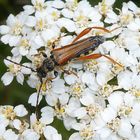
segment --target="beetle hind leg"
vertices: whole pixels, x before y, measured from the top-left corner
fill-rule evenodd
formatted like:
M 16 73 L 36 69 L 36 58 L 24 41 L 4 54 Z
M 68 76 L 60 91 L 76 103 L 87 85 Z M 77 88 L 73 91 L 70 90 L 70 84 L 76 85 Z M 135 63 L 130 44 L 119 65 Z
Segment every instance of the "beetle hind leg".
M 123 67 L 123 65 L 119 63 L 110 57 L 106 55 L 102 54 L 90 54 L 92 55 L 84 56 L 74 59 L 79 61 L 93 59 L 97 59 L 101 57 L 104 57 L 111 61 L 113 64 L 117 64 L 118 66 Z

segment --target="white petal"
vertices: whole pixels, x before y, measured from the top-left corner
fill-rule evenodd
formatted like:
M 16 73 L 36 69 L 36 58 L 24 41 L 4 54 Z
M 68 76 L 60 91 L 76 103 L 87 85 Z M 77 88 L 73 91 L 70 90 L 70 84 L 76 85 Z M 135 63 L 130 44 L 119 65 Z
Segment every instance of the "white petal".
M 57 102 L 58 99 L 57 98 L 54 94 L 50 94 L 45 97 L 47 103 L 51 106 L 55 106 Z
M 60 103 L 63 105 L 67 104 L 69 100 L 69 95 L 66 93 L 64 93 L 60 95 L 59 98 Z
M 89 72 L 85 72 L 82 76 L 82 82 L 87 84 L 89 88 L 95 91 L 98 89 L 98 85 L 93 74 Z
M 25 130 L 22 134 L 22 135 L 24 139 L 25 140 L 39 140 L 40 136 L 34 131 L 30 129 Z
M 9 45 L 12 46 L 16 46 L 20 41 L 21 37 L 19 36 L 11 36 L 9 40 Z
M 36 106 L 37 97 L 37 93 L 34 93 L 29 97 L 28 102 L 29 103 L 33 106 Z M 42 95 L 39 95 L 39 102 L 38 102 L 39 104 L 42 99 Z
M 75 117 L 77 117 L 77 119 L 80 119 L 84 117 L 87 113 L 86 108 L 84 107 L 82 107 L 78 109 L 74 112 L 73 112 Z
M 22 47 L 19 47 L 19 50 L 20 54 L 24 56 L 28 54 L 29 50 L 24 47 L 20 46 Z
M 23 85 L 24 77 L 24 76 L 21 72 L 19 73 L 18 73 L 16 78 L 18 83 L 21 83 L 19 84 Z
M 124 88 L 126 90 L 130 89 L 132 86 L 131 80 L 132 78 L 132 73 L 127 71 L 125 72 L 123 72 L 118 75 L 118 83 L 119 87 Z
M 58 93 L 64 93 L 65 91 L 64 80 L 60 79 L 56 80 L 52 83 L 52 88 L 53 92 Z
M 18 136 L 15 132 L 10 129 L 9 129 L 4 133 L 3 138 L 6 140 L 11 140 L 12 137 L 12 140 L 18 140 Z
M 34 40 L 37 45 L 41 47 L 42 46 L 44 46 L 44 43 L 40 35 L 39 35 L 37 36 L 36 36 Z
M 28 17 L 25 24 L 30 27 L 34 27 L 36 24 L 36 18 L 32 16 L 28 16 Z
M 64 77 L 64 78 L 67 84 L 72 85 L 70 84 L 74 84 L 77 78 L 75 75 L 67 75 L 65 76 Z
M 40 120 L 40 121 L 45 124 L 49 124 L 53 122 L 54 118 L 54 112 L 53 108 L 49 107 L 45 107 L 41 109 L 42 114 L 40 115 L 42 116 Z
M 70 117 L 67 116 L 64 120 L 64 125 L 67 130 L 70 130 L 75 123 L 76 125 L 76 120 L 74 118 Z
M 29 5 L 25 5 L 23 8 L 25 13 L 29 14 L 29 15 L 34 13 L 34 11 L 35 11 L 33 6 Z
M 19 51 L 20 50 L 16 47 L 11 50 L 11 51 L 14 57 L 16 57 L 20 55 Z
M 102 112 L 101 113 L 102 118 L 105 122 L 109 122 L 116 117 L 117 113 L 113 108 L 109 107 L 107 108 Z
M 109 104 L 110 104 L 113 108 L 117 110 L 123 103 L 123 95 L 122 97 L 123 92 L 119 91 L 121 92 L 117 91 L 113 93 L 108 97 Z
M 1 37 L 1 41 L 5 44 L 8 44 L 9 42 L 9 38 L 10 40 L 11 35 L 7 34 Z
M 129 94 L 125 93 L 124 97 L 124 101 L 127 106 L 133 106 L 135 101 L 135 97 L 131 94 L 127 93 Z
M 28 113 L 25 107 L 23 106 L 25 105 L 19 105 L 15 107 L 14 110 L 17 116 L 22 117 L 28 114 Z
M 128 8 L 133 11 L 135 12 L 135 11 L 139 8 L 135 5 L 136 4 L 131 1 L 129 1 L 128 4 Z
M 135 103 L 135 106 L 134 104 L 133 109 L 131 113 L 131 122 L 132 124 L 136 124 L 139 123 L 140 117 L 140 111 L 138 111 L 140 107 L 140 103 Z
M 13 122 L 13 125 L 15 129 L 19 130 L 21 126 L 21 121 L 19 119 L 15 119 Z
M 59 0 L 55 0 L 52 4 L 52 7 L 54 7 L 58 9 L 60 9 L 64 8 L 65 5 L 63 1 Z
M 121 125 L 118 131 L 118 134 L 124 138 L 129 138 L 132 132 L 132 127 L 129 121 L 130 120 L 124 119 L 121 120 Z
M 72 20 L 64 18 L 60 18 L 59 20 L 58 18 L 57 24 L 60 28 L 65 27 L 69 32 L 73 32 L 77 29 L 76 28 L 75 24 Z
M 8 17 L 6 22 L 7 24 L 8 25 L 12 27 L 16 22 L 16 19 L 14 15 L 10 14 Z
M 58 134 L 57 130 L 51 126 L 46 126 L 48 127 L 45 127 L 44 131 L 44 135 L 46 139 L 51 140 L 60 140 L 62 139 L 60 135 L 55 135 Z M 54 139 L 54 136 L 53 135 L 57 136 L 56 139 Z
M 105 72 L 104 74 L 102 71 L 98 72 L 97 73 L 97 77 L 96 75 L 97 83 L 102 86 L 106 84 L 108 80 L 107 81 L 107 76 Z
M 105 128 L 98 130 L 97 133 L 99 133 L 101 137 L 101 139 L 107 139 L 108 135 L 109 137 L 112 132 L 110 129 L 105 127 Z
M 7 34 L 10 30 L 11 29 L 7 26 L 5 25 L 1 25 L 3 26 L 0 26 L 0 33 L 3 34 Z
M 21 72 L 25 74 L 30 74 L 31 73 L 31 69 L 28 69 L 32 67 L 31 66 L 30 63 L 24 63 L 22 65 L 30 67 L 29 68 L 22 67 Z
M 82 140 L 82 139 L 79 133 L 77 132 L 78 133 L 74 133 L 70 136 L 69 140 Z
M 64 9 L 61 11 L 63 16 L 67 18 L 71 18 L 70 19 L 74 17 L 72 16 L 74 16 L 72 11 L 68 9 Z
M 140 130 L 140 123 L 138 123 L 134 126 L 134 130 L 137 137 L 140 138 L 140 132 L 139 134 Z
M 10 72 L 6 72 L 2 77 L 1 79 L 5 86 L 6 85 L 7 86 L 8 85 L 12 82 L 14 77 L 12 73 Z
M 89 94 L 85 94 L 81 97 L 83 98 L 80 98 L 81 103 L 86 106 L 90 105 L 94 103 L 94 99 L 93 96 L 92 96 Z
M 97 116 L 94 121 L 90 122 L 95 126 L 94 130 L 99 130 L 103 128 L 106 124 L 106 123 L 102 118 L 101 116 Z

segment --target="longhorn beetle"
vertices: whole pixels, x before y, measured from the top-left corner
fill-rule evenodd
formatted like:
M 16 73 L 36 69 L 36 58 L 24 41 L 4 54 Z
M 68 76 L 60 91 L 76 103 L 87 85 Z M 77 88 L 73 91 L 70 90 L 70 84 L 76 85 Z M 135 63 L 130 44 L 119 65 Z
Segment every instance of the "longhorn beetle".
M 56 66 L 61 66 L 65 65 L 69 61 L 73 59 L 75 60 L 82 61 L 82 60 L 95 59 L 102 57 L 102 56 L 110 60 L 111 62 L 116 64 L 122 67 L 122 65 L 117 62 L 110 57 L 106 55 L 97 53 L 83 56 L 79 56 L 83 54 L 88 54 L 89 51 L 93 51 L 101 44 L 105 41 L 105 39 L 104 37 L 99 35 L 97 36 L 92 36 L 79 40 L 82 37 L 87 34 L 93 29 L 99 29 L 104 31 L 105 32 L 109 33 L 116 29 L 116 28 L 110 31 L 102 27 L 98 27 L 94 26 L 95 27 L 91 27 L 87 28 L 80 33 L 72 42 L 71 44 L 64 46 L 61 48 L 53 49 L 51 52 L 51 53 L 50 57 L 48 57 L 45 55 L 44 54 L 45 59 L 43 60 L 42 65 L 35 70 L 27 66 L 22 65 L 15 62 L 7 58 L 4 58 L 7 60 L 18 65 L 31 69 L 32 71 L 37 73 L 37 77 L 38 76 L 41 83 L 38 91 L 36 105 L 36 113 L 37 119 L 39 119 L 38 114 L 39 95 L 42 87 L 43 81 L 41 80 L 46 77 L 48 72 L 50 72 L 54 70 Z

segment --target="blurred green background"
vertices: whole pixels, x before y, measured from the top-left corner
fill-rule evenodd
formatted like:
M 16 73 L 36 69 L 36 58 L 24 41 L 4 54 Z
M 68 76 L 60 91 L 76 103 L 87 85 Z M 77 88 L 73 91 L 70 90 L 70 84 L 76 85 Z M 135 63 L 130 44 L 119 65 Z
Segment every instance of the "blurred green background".
M 0 105 L 13 105 L 24 104 L 27 108 L 31 109 L 31 108 L 27 103 L 29 95 L 35 91 L 33 90 L 27 86 L 27 85 L 25 82 L 23 86 L 19 84 L 14 80 L 14 82 L 8 86 L 6 87 L 3 85 L 1 81 L 0 82 Z M 29 1 L 31 0 L 0 0 L 0 25 L 4 24 L 6 19 L 10 13 L 14 14 L 15 15 L 21 11 L 23 6 L 24 5 L 32 3 Z M 63 126 L 60 121 L 56 120 L 58 121 L 54 122 L 55 127 L 57 127 L 60 133 L 63 134 L 63 140 L 67 140 L 69 135 L 72 133 L 70 132 L 65 132 L 65 130 Z M 3 45 L 0 41 L 0 54 L 4 57 L 10 55 L 10 47 Z M 4 64 L 3 63 L 3 58 L 0 58 L 0 77 L 6 72 L 6 68 Z M 116 0 L 115 7 L 121 8 L 120 7 L 122 2 L 128 2 L 128 0 Z M 99 0 L 89 0 L 92 5 L 98 4 Z M 140 0 L 132 0 L 134 3 L 140 6 Z

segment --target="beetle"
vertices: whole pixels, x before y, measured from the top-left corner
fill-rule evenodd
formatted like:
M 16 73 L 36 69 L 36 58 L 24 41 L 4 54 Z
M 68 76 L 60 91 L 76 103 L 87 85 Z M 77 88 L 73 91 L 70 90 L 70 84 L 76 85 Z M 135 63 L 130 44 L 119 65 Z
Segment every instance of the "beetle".
M 93 28 L 102 30 L 109 33 L 118 28 L 116 28 L 110 31 L 102 27 L 98 27 L 94 26 L 95 27 L 91 27 L 87 28 L 80 33 L 73 41 L 71 44 L 64 46 L 60 48 L 54 49 L 51 52 L 51 54 L 49 58 L 46 56 L 44 57 L 46 57 L 42 63 L 42 65 L 38 68 L 37 69 L 37 74 L 40 79 L 44 78 L 46 77 L 48 72 L 53 71 L 56 66 L 62 66 L 64 65 L 73 59 L 78 60 L 96 59 L 102 57 L 102 56 L 105 57 L 114 63 L 119 65 L 120 66 L 122 65 L 120 64 L 108 56 L 107 56 L 103 54 L 96 54 L 86 55 L 90 52 L 88 51 L 92 51 L 93 52 L 100 44 L 104 43 L 105 39 L 104 37 L 99 35 L 97 36 L 92 36 L 79 40 L 82 37 L 91 31 Z M 86 56 L 81 56 L 83 54 Z M 76 58 L 78 59 L 75 59 Z
M 15 62 L 12 63 L 14 63 L 30 69 L 34 72 L 36 72 L 38 77 L 39 77 L 41 83 L 38 91 L 36 105 L 36 115 L 38 119 L 38 108 L 39 96 L 42 86 L 43 82 L 43 78 L 46 78 L 48 72 L 50 72 L 54 70 L 56 66 L 62 66 L 69 62 L 67 61 L 76 60 L 81 61 L 91 59 L 96 59 L 102 57 L 104 57 L 108 59 L 112 62 L 120 66 L 122 66 L 122 65 L 114 60 L 110 57 L 106 55 L 102 54 L 89 54 L 89 50 L 93 52 L 100 44 L 104 43 L 106 37 L 98 35 L 96 36 L 92 36 L 79 40 L 82 37 L 88 33 L 93 29 L 99 29 L 104 31 L 105 32 L 109 33 L 116 29 L 116 28 L 110 31 L 102 27 L 98 27 L 94 26 L 95 27 L 91 27 L 87 28 L 80 33 L 72 42 L 72 43 L 67 45 L 60 48 L 53 49 L 51 52 L 50 58 L 49 56 L 48 58 L 46 54 L 43 54 L 44 58 L 45 57 L 42 63 L 42 65 L 35 70 L 27 66 L 22 65 Z M 6 58 L 6 59 L 11 62 L 13 61 Z M 84 56 L 80 56 L 83 55 L 84 53 Z

